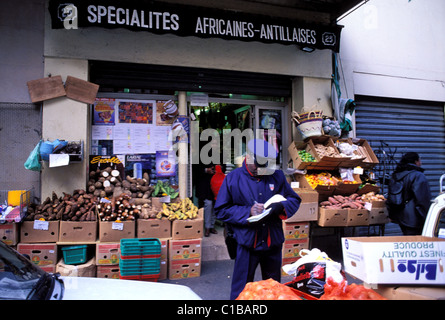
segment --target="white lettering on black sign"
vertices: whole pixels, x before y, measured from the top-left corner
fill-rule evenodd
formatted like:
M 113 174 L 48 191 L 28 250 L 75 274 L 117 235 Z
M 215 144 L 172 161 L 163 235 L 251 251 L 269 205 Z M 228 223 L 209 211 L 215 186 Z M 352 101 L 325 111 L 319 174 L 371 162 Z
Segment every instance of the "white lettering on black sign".
M 228 40 L 255 41 L 266 43 L 292 44 L 302 46 L 307 46 L 317 49 L 330 49 L 338 53 L 339 47 L 341 26 L 310 24 L 297 21 L 223 10 L 146 0 L 129 0 L 124 3 L 117 0 L 71 0 L 69 4 L 62 0 L 49 0 L 52 28 L 56 29 L 63 28 L 73 30 L 90 27 L 117 28 L 123 28 L 135 31 L 147 31 L 157 34 L 171 33 L 180 36 L 195 36 L 203 38 L 220 38 Z

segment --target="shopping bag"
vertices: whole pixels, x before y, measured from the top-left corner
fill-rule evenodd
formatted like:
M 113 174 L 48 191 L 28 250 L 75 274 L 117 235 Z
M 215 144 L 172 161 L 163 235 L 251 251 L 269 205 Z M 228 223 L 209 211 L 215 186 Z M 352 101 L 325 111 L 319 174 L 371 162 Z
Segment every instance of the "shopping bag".
M 29 170 L 35 171 L 39 171 L 41 170 L 40 157 L 40 146 L 42 141 L 40 140 L 30 154 L 28 158 L 24 164 L 24 167 Z
M 341 264 L 330 259 L 325 252 L 323 252 L 316 248 L 312 249 L 313 250 L 303 249 L 300 252 L 301 258 L 294 263 L 285 265 L 282 267 L 283 271 L 290 275 L 295 275 L 294 279 L 290 282 L 289 286 L 317 298 L 321 297 L 324 293 L 324 286 L 328 278 L 332 277 L 334 281 L 341 282 L 345 277 L 341 269 Z

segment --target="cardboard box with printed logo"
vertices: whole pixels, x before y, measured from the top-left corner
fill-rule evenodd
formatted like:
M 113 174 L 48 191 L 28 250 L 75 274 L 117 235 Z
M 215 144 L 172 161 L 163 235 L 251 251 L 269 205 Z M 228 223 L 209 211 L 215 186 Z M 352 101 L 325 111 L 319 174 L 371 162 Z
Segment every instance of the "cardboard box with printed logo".
M 202 253 L 202 238 L 197 239 L 181 240 L 169 240 L 169 260 L 178 260 L 197 259 L 201 259 Z
M 18 243 L 17 250 L 20 254 L 28 256 L 31 262 L 39 266 L 56 265 L 57 263 L 57 247 L 56 243 L 35 243 L 31 244 L 23 243 Z
M 345 271 L 352 276 L 370 284 L 390 284 L 443 285 L 445 281 L 444 259 L 445 255 L 445 239 L 431 237 L 417 236 L 388 236 L 384 237 L 354 237 L 342 238 L 342 242 L 343 258 Z
M 96 246 L 96 264 L 99 266 L 119 265 L 120 253 L 120 243 L 118 242 L 116 243 L 97 243 Z
M 186 260 L 169 260 L 169 270 L 168 272 L 170 280 L 176 280 L 192 278 L 200 276 L 201 268 L 201 259 L 190 259 Z
M 0 241 L 1 241 L 10 246 L 17 245 L 17 244 L 19 240 L 19 225 L 20 224 L 12 222 L 14 223 L 10 223 L 0 224 Z
M 283 229 L 284 235 L 286 240 L 299 239 L 308 239 L 309 235 L 310 227 L 310 223 L 308 222 L 291 222 L 283 221 Z

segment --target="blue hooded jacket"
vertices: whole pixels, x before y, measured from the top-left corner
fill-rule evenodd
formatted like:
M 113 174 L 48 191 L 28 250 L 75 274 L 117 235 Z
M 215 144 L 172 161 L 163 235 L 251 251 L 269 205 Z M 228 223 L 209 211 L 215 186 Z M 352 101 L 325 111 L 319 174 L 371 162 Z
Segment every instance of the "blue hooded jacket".
M 284 241 L 284 237 L 282 221 L 294 215 L 300 206 L 301 198 L 293 191 L 281 170 L 276 170 L 272 175 L 254 176 L 248 170 L 244 161 L 242 167 L 236 169 L 228 174 L 224 180 L 217 197 L 215 205 L 215 214 L 218 219 L 231 225 L 237 243 L 246 247 L 261 250 L 267 249 L 272 247 L 281 246 Z M 287 201 L 282 202 L 285 210 L 286 216 L 273 216 L 255 223 L 250 223 L 246 220 L 250 215 L 250 211 L 255 202 L 264 203 L 275 194 L 280 194 L 285 197 Z

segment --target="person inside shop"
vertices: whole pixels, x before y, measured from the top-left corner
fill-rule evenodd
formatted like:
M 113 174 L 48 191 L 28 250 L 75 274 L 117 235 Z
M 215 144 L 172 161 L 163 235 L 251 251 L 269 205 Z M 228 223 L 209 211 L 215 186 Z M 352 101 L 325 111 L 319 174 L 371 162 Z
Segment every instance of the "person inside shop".
M 215 205 L 216 218 L 230 225 L 233 232 L 233 236 L 236 241 L 236 255 L 232 279 L 230 299 L 236 299 L 248 282 L 254 281 L 255 270 L 260 264 L 263 280 L 271 278 L 279 282 L 281 280 L 282 246 L 284 239 L 282 220 L 294 216 L 300 205 L 301 199 L 290 186 L 281 170 L 275 170 L 273 166 L 278 155 L 275 148 L 265 140 L 259 139 L 252 139 L 247 144 L 246 156 L 241 167 L 229 172 L 221 185 Z M 248 218 L 260 215 L 265 209 L 264 204 L 275 195 L 281 195 L 285 200 L 270 204 L 266 209 L 270 209 L 269 214 L 264 218 L 256 222 L 249 222 Z
M 211 162 L 207 164 L 201 162 L 198 164 L 194 165 L 193 172 L 193 181 L 196 181 L 195 190 L 195 194 L 198 200 L 198 208 L 204 208 L 204 226 L 205 230 L 204 233 L 206 237 L 209 237 L 211 233 L 216 234 L 219 232 L 215 229 L 215 225 L 216 219 L 214 209 L 214 194 L 211 188 L 211 180 L 215 174 L 215 163 Z M 210 142 L 212 148 L 216 147 L 218 139 L 212 138 Z M 200 152 L 201 152 L 202 147 L 209 143 L 205 141 L 201 141 Z
M 388 201 L 390 201 L 391 193 L 394 194 L 397 188 L 397 182 L 402 189 L 401 194 L 403 197 L 403 205 L 396 208 L 388 206 L 390 219 L 399 225 L 404 235 L 420 235 L 422 231 L 431 202 L 432 197 L 428 180 L 423 172 L 425 171 L 421 166 L 422 163 L 419 154 L 415 152 L 409 152 L 403 155 L 391 177 L 389 184 L 389 192 Z

